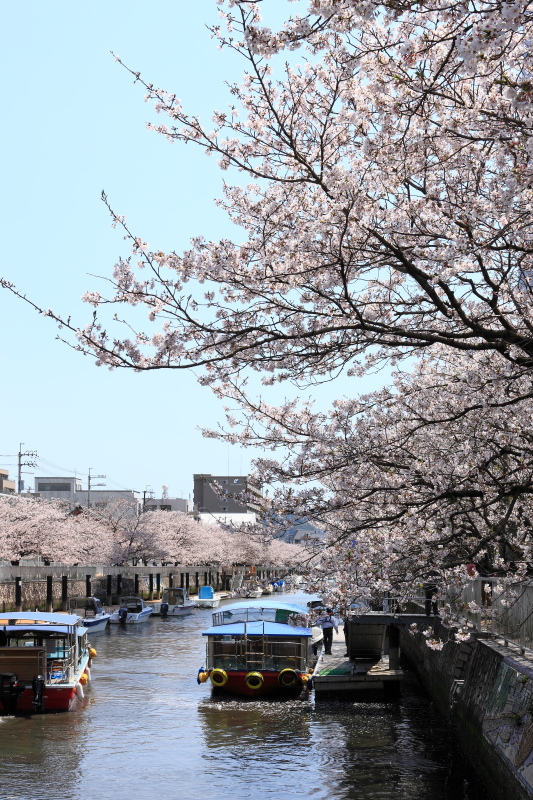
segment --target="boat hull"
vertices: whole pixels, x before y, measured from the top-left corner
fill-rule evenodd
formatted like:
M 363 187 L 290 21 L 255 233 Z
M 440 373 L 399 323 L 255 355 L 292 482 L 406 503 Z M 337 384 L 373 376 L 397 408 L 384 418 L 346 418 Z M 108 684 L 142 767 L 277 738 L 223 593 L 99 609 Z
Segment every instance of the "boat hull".
M 182 605 L 170 606 L 167 612 L 166 616 L 182 616 L 187 615 L 193 613 L 195 606 L 193 602 L 189 605 Z
M 145 611 L 138 613 L 134 613 L 128 614 L 126 620 L 122 623 L 121 622 L 116 611 L 111 617 L 109 621 L 111 623 L 109 624 L 139 624 L 147 621 L 152 614 L 153 610 L 148 611 L 150 612 Z
M 105 629 L 110 619 L 110 615 L 106 615 L 105 617 L 90 620 L 88 619 L 84 619 L 83 624 L 86 629 L 92 634 L 99 632 Z
M 287 687 L 281 686 L 278 679 L 280 673 L 273 671 L 260 671 L 263 677 L 263 685 L 257 689 L 250 688 L 246 683 L 247 671 L 227 670 L 228 679 L 226 684 L 222 687 L 212 685 L 213 691 L 255 697 L 262 697 L 270 695 L 276 695 L 289 696 L 301 693 L 302 690 L 308 686 L 307 679 L 310 677 L 304 673 L 305 678 L 303 679 L 299 676 L 298 680 L 294 686 Z
M 201 608 L 216 608 L 220 605 L 220 601 L 219 597 L 214 599 L 200 599 L 195 602 L 196 607 Z
M 76 671 L 74 680 L 67 684 L 55 683 L 46 683 L 43 698 L 43 712 L 67 712 L 77 700 L 84 700 L 84 690 L 79 681 L 84 672 L 89 677 L 88 665 L 89 661 L 88 655 L 85 655 Z M 27 685 L 17 700 L 15 713 L 34 712 L 33 703 L 34 697 L 32 687 Z M 12 710 L 4 708 L 2 701 L 0 699 L 0 714 L 13 714 Z

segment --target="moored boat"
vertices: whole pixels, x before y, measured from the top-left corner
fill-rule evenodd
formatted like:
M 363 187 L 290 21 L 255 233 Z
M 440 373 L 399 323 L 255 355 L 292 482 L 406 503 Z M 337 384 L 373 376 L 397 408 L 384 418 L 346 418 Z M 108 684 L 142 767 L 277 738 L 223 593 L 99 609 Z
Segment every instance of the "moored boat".
M 30 612 L 7 612 L 0 617 L 0 709 L 5 713 L 12 714 L 20 711 L 40 713 L 46 711 L 68 711 L 76 698 L 82 700 L 84 696 L 83 687 L 90 679 L 91 658 L 97 654 L 87 641 L 87 631 L 78 615 L 59 613 Z
M 71 614 L 74 614 L 82 618 L 84 627 L 92 634 L 101 631 L 105 629 L 110 618 L 111 614 L 107 612 L 99 599 L 95 597 L 77 597 L 69 599 L 69 609 Z
M 220 603 L 220 597 L 216 597 L 212 586 L 202 586 L 199 590 L 197 598 L 195 602 L 196 607 L 203 608 L 217 608 Z
M 214 688 L 237 694 L 259 696 L 276 693 L 299 692 L 308 685 L 311 678 L 313 658 L 313 630 L 305 624 L 307 609 L 302 606 L 269 600 L 261 600 L 242 602 L 227 606 L 213 614 L 213 626 L 202 633 L 207 639 L 206 666 L 199 670 L 198 679 L 200 683 L 209 679 Z
M 110 624 L 136 624 L 144 622 L 153 614 L 154 610 L 151 606 L 147 605 L 143 599 L 135 596 L 126 596 L 121 598 L 121 606 L 113 612 L 109 620 Z
M 195 602 L 190 599 L 186 588 L 169 588 L 164 590 L 160 606 L 160 612 L 161 616 L 183 616 L 192 613 L 195 607 Z

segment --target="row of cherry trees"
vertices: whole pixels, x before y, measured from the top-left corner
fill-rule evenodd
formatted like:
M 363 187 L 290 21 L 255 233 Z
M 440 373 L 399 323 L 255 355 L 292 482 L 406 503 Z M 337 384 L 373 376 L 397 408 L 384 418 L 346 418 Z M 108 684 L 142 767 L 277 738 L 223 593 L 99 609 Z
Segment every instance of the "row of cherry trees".
M 91 322 L 83 327 L 35 304 L 74 336 L 73 346 L 111 368 L 200 370 L 201 381 L 227 402 L 227 432 L 205 432 L 244 446 L 261 446 L 273 456 L 257 460 L 257 479 L 280 486 L 272 506 L 322 519 L 333 532 L 330 549 L 312 564 L 317 589 L 335 574 L 339 593 L 369 596 L 378 592 L 410 593 L 421 582 L 448 596 L 478 573 L 499 574 L 502 583 L 517 581 L 530 570 L 533 480 L 531 423 L 533 391 L 533 81 L 533 16 L 530 0 L 386 0 L 309 0 L 307 11 L 292 16 L 281 30 L 269 29 L 261 19 L 275 1 L 220 0 L 222 23 L 212 34 L 244 60 L 244 82 L 231 86 L 231 105 L 206 124 L 184 110 L 178 98 L 129 70 L 166 122 L 149 126 L 171 141 L 195 145 L 218 157 L 220 169 L 240 171 L 236 185 L 225 184 L 221 205 L 243 234 L 236 241 L 195 238 L 183 254 L 150 248 L 109 205 L 114 225 L 121 226 L 134 254 L 116 263 L 107 296 L 91 290 L 84 299 L 95 308 Z M 358 377 L 383 364 L 399 367 L 390 388 L 353 399 L 338 400 L 327 414 L 292 399 L 280 406 L 267 403 L 269 385 L 286 382 L 306 386 L 344 374 Z M 259 375 L 265 389 L 257 399 L 246 382 L 249 373 Z M 145 308 L 149 322 L 139 330 L 137 312 L 128 315 L 128 306 Z
M 46 561 L 57 561 L 65 564 L 86 563 L 124 564 L 134 560 L 146 563 L 153 560 L 170 562 L 185 566 L 200 564 L 224 566 L 236 563 L 271 565 L 278 567 L 289 567 L 294 565 L 305 555 L 299 547 L 277 540 L 270 540 L 245 530 L 236 531 L 213 524 L 201 524 L 182 512 L 155 511 L 139 515 L 133 513 L 131 505 L 124 501 L 115 501 L 105 506 L 73 515 L 65 502 L 55 500 L 33 499 L 9 495 L 0 495 L 0 560 L 15 561 L 25 558 L 41 557 Z

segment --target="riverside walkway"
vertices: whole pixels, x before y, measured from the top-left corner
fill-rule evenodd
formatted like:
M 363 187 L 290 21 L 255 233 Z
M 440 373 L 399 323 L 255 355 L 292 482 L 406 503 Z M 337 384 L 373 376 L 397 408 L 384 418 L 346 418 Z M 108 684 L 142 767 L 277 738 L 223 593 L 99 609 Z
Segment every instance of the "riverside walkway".
M 405 674 L 398 668 L 389 668 L 389 655 L 385 654 L 376 662 L 354 661 L 350 659 L 346 651 L 346 646 L 343 629 L 339 628 L 339 634 L 333 632 L 332 655 L 326 655 L 322 651 L 316 664 L 313 681 L 316 699 L 328 695 L 348 695 L 353 698 L 354 693 L 383 691 L 385 695 L 394 695 L 398 693 L 399 683 Z

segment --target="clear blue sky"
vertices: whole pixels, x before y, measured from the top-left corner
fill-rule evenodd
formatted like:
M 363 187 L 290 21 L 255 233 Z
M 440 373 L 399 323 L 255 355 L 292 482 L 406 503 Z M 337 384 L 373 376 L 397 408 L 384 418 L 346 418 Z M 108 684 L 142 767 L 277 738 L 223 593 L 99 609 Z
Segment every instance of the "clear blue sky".
M 3 80 L 2 171 L 2 275 L 45 306 L 85 323 L 91 312 L 79 299 L 85 290 L 102 288 L 94 275 L 109 275 L 119 255 L 129 255 L 129 248 L 111 224 L 99 196 L 104 188 L 116 212 L 126 215 L 129 225 L 154 248 L 181 250 L 197 233 L 215 239 L 232 233 L 229 223 L 212 201 L 220 194 L 221 176 L 215 162 L 192 148 L 169 143 L 145 127 L 156 116 L 143 101 L 143 92 L 109 54 L 111 49 L 154 84 L 176 92 L 187 109 L 208 117 L 214 108 L 224 109 L 230 99 L 223 81 L 240 79 L 242 66 L 237 57 L 218 49 L 204 25 L 219 22 L 215 0 L 188 2 L 118 0 L 80 4 L 65 1 L 22 0 L 3 6 L 4 39 L 0 56 Z M 0 292 L 2 331 L 2 424 L 0 428 L 0 466 L 15 472 L 15 459 L 2 456 L 18 452 L 19 441 L 61 470 L 41 462 L 36 475 L 86 473 L 89 467 L 110 477 L 107 486 L 159 490 L 166 482 L 173 497 L 191 494 L 193 472 L 227 473 L 248 472 L 251 454 L 201 437 L 198 425 L 214 426 L 224 417 L 220 403 L 189 374 L 173 372 L 146 373 L 108 372 L 56 340 L 56 327 L 6 292 Z M 326 394 L 341 394 L 369 388 L 352 381 L 327 389 Z M 272 0 L 276 11 L 295 10 L 281 0 Z

